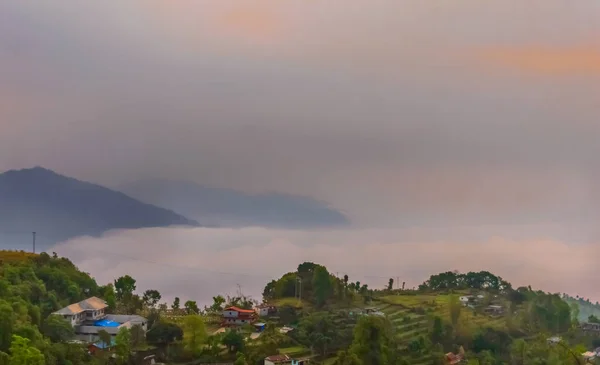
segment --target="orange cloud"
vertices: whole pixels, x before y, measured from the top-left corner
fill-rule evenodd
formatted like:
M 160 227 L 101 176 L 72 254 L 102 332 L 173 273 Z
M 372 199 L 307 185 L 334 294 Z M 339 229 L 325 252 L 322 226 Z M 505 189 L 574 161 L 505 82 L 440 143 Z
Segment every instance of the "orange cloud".
M 543 47 L 536 47 L 500 48 L 483 50 L 478 52 L 476 58 L 486 66 L 502 67 L 526 72 L 532 74 L 555 75 L 600 75 L 600 47 L 590 47 L 559 48 Z
M 258 41 L 262 42 L 275 40 L 282 33 L 282 24 L 280 18 L 274 13 L 272 9 L 264 7 L 260 7 L 256 6 L 239 7 L 235 7 L 224 12 L 217 18 L 217 23 L 222 31 L 228 36 L 241 37 L 253 41 Z

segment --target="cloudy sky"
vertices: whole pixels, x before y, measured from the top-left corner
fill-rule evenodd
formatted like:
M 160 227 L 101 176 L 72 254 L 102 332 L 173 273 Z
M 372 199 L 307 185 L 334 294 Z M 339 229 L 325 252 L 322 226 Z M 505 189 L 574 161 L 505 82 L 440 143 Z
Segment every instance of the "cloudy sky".
M 600 142 L 600 3 L 596 0 L 468 0 L 274 1 L 193 0 L 53 1 L 7 0 L 0 2 L 0 166 L 2 170 L 40 165 L 72 176 L 112 186 L 144 178 L 173 178 L 248 191 L 276 191 L 309 195 L 328 202 L 347 213 L 357 228 L 384 229 L 418 227 L 426 242 L 469 244 L 502 236 L 506 241 L 549 242 L 593 249 L 600 236 L 595 224 L 600 215 Z M 412 241 L 405 230 L 386 237 L 388 243 Z

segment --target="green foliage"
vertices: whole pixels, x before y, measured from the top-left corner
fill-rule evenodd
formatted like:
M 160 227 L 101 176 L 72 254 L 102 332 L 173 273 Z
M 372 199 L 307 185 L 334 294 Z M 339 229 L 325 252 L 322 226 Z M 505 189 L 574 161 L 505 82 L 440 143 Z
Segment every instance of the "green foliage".
M 464 274 L 449 271 L 435 275 L 433 275 L 425 282 L 418 287 L 422 290 L 436 291 L 454 289 L 452 290 L 465 289 L 473 289 L 495 291 L 497 292 L 511 289 L 511 285 L 500 277 L 494 275 L 487 271 L 475 272 L 471 272 Z
M 174 300 L 173 305 L 172 303 L 172 308 L 173 310 L 177 310 L 180 309 L 180 299 L 179 297 L 175 297 Z
M 189 300 L 185 302 L 184 307 L 187 313 L 190 314 L 199 314 L 200 311 L 196 301 L 193 301 Z
M 99 332 L 98 330 L 98 336 L 101 342 L 104 346 L 110 346 L 110 345 L 112 341 L 112 336 L 108 332 L 104 330 L 100 330 Z
M 118 360 L 120 364 L 126 364 L 129 360 L 131 352 L 131 334 L 129 329 L 123 327 L 119 329 L 119 330 L 116 336 L 115 343 L 115 348 Z
M 45 365 L 45 358 L 40 350 L 31 345 L 31 340 L 15 335 L 13 335 L 12 341 L 10 349 L 10 358 L 9 365 Z
M 461 314 L 462 304 L 461 304 L 458 296 L 456 295 L 451 295 L 448 302 L 449 308 L 450 319 L 453 326 L 456 327 Z
M 154 324 L 146 334 L 146 339 L 149 343 L 154 344 L 164 345 L 172 343 L 179 341 L 183 338 L 183 332 L 182 328 L 177 325 L 173 323 L 159 321 Z
M 244 340 L 244 336 L 238 331 L 234 330 L 230 330 L 223 336 L 222 341 L 223 345 L 227 346 L 229 353 L 237 353 L 243 351 L 245 343 Z
M 71 339 L 75 336 L 74 330 L 71 324 L 66 320 L 60 316 L 54 315 L 50 315 L 45 321 L 43 327 L 42 327 L 44 335 L 54 342 L 63 342 Z
M 326 268 L 322 266 L 317 266 L 314 271 L 313 279 L 314 295 L 315 302 L 318 307 L 322 307 L 327 301 L 331 296 L 333 292 L 330 275 Z
M 392 327 L 388 321 L 383 317 L 377 316 L 364 316 L 360 318 L 354 331 L 354 338 L 347 355 L 355 362 L 357 358 L 360 364 L 365 365 L 382 365 L 393 364 L 395 356 L 394 350 L 395 346 L 393 341 L 394 336 Z
M 136 280 L 128 275 L 120 277 L 114 281 L 114 286 L 116 294 L 116 298 L 119 300 L 123 300 L 132 295 L 136 288 Z
M 144 291 L 142 298 L 142 302 L 147 306 L 153 308 L 157 305 L 161 298 L 161 295 L 159 291 L 151 289 Z
M 183 341 L 184 347 L 188 354 L 192 356 L 198 356 L 202 351 L 202 347 L 205 342 L 207 338 L 207 335 L 204 322 L 202 317 L 198 315 L 190 315 L 186 316 L 183 324 L 183 334 L 184 332 Z

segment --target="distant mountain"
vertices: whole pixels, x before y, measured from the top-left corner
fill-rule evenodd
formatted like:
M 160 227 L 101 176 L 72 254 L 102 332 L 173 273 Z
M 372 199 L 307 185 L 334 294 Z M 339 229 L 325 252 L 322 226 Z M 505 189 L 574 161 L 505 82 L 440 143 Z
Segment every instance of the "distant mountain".
M 47 245 L 80 235 L 98 235 L 110 229 L 130 229 L 148 227 L 162 227 L 174 225 L 199 225 L 196 221 L 190 220 L 172 211 L 139 201 L 124 194 L 101 186 L 60 175 L 50 170 L 37 167 L 31 169 L 13 170 L 0 174 L 0 248 L 11 248 L 16 243 L 30 242 L 31 231 L 36 231 L 41 246 Z M 26 238 L 22 235 L 26 233 L 30 233 Z
M 322 228 L 348 225 L 349 221 L 344 214 L 331 208 L 327 204 L 307 197 L 273 193 L 253 195 L 229 189 L 202 186 L 193 183 L 158 180 L 136 181 L 119 189 L 140 200 L 172 209 L 189 217 L 200 220 L 204 223 L 224 227 L 258 226 L 276 228 Z

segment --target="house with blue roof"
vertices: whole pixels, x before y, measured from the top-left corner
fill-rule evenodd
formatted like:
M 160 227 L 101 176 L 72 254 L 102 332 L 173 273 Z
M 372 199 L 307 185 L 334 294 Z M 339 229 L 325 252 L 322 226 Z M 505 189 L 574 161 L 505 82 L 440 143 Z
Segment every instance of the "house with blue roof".
M 98 331 L 103 330 L 115 337 L 121 327 L 130 328 L 136 325 L 140 326 L 145 333 L 147 330 L 147 319 L 137 315 L 121 315 L 107 314 L 108 304 L 103 300 L 96 297 L 92 297 L 78 303 L 72 304 L 53 313 L 66 319 L 74 328 L 77 340 L 84 341 L 90 343 L 95 343 L 99 340 Z

